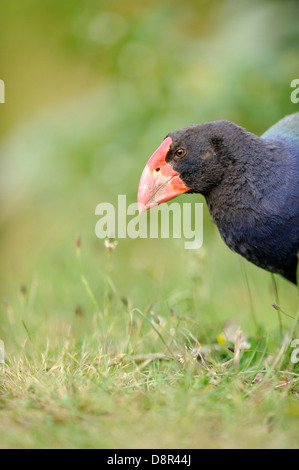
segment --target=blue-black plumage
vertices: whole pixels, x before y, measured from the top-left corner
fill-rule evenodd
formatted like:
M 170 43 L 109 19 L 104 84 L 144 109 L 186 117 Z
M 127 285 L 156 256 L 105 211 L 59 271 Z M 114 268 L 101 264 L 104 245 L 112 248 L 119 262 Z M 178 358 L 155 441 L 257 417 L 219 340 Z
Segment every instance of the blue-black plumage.
M 204 194 L 211 215 L 223 239 L 230 248 L 258 266 L 274 273 L 279 273 L 292 282 L 296 283 L 297 254 L 299 249 L 299 112 L 282 119 L 259 137 L 228 121 L 217 121 L 187 127 L 170 133 L 150 159 L 142 176 L 138 194 L 139 205 L 146 209 L 177 196 L 185 191 Z

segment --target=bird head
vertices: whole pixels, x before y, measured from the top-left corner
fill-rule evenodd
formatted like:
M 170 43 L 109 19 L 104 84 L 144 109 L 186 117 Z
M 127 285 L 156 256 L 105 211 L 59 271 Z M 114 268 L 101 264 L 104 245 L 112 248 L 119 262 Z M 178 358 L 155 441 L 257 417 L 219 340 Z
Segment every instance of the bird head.
M 170 200 L 186 192 L 194 192 L 206 195 L 212 187 L 220 182 L 226 165 L 222 160 L 224 147 L 223 140 L 218 132 L 216 123 L 198 125 L 190 126 L 168 134 L 156 151 L 152 155 L 144 169 L 140 181 L 138 191 L 138 206 L 140 212 L 151 208 L 162 203 Z

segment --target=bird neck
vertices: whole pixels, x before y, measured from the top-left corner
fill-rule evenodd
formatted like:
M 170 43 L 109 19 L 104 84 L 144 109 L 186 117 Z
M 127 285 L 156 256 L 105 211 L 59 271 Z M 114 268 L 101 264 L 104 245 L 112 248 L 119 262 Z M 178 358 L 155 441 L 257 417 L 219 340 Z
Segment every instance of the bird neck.
M 235 219 L 245 222 L 244 218 L 250 221 L 255 211 L 257 215 L 267 212 L 267 203 L 284 183 L 286 176 L 284 170 L 288 163 L 288 152 L 284 151 L 285 145 L 283 141 L 271 139 L 263 139 L 239 127 L 236 132 L 224 136 L 224 147 L 226 151 L 226 168 L 223 177 L 218 185 L 213 187 L 205 197 L 212 217 L 218 226 Z M 248 212 L 251 216 L 247 217 Z

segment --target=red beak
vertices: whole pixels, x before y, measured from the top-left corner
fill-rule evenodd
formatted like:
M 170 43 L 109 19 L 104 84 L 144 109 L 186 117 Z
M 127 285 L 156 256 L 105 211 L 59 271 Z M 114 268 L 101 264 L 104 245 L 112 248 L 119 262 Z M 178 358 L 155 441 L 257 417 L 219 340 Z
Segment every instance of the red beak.
M 170 148 L 172 141 L 171 137 L 167 137 L 151 157 L 144 169 L 140 180 L 137 197 L 139 212 L 149 209 L 155 206 L 172 199 L 181 194 L 191 189 L 185 185 L 178 175 L 178 173 L 166 161 L 166 156 Z

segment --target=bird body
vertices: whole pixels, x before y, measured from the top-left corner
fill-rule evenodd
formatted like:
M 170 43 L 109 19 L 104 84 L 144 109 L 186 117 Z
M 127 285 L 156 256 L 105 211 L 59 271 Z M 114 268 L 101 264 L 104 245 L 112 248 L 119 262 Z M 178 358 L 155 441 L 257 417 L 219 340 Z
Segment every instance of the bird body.
M 222 238 L 230 248 L 258 266 L 274 273 L 279 273 L 292 282 L 296 283 L 297 254 L 299 249 L 299 112 L 284 118 L 259 137 L 228 121 L 217 121 L 192 126 L 170 133 L 150 159 L 141 179 L 138 197 L 139 205 L 148 208 L 170 199 L 183 192 L 192 192 L 204 194 L 211 216 L 218 228 Z

